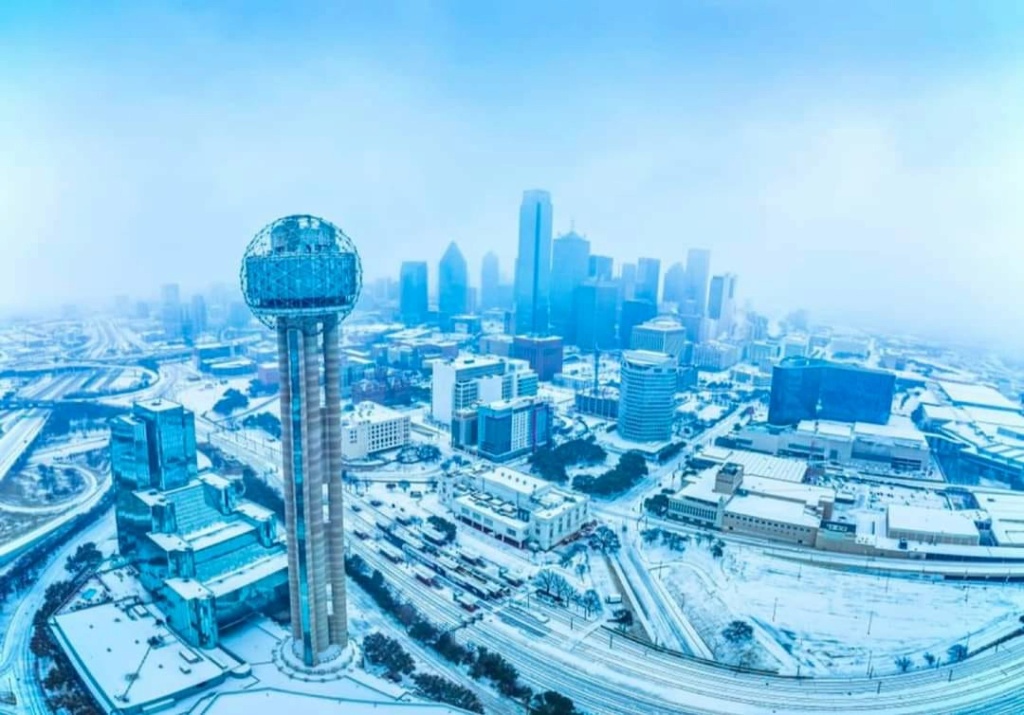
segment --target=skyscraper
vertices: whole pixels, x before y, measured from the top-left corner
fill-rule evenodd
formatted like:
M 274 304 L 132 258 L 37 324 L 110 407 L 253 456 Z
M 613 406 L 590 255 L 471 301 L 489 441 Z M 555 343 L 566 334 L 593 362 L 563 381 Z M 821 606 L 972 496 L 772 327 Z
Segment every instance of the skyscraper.
M 621 368 L 618 432 L 623 439 L 641 443 L 650 442 L 664 442 L 671 438 L 675 405 L 674 396 L 676 391 L 677 371 L 676 359 L 667 354 L 640 350 L 623 352 Z
M 306 214 L 281 218 L 262 229 L 249 244 L 242 262 L 242 292 L 253 314 L 277 333 L 280 383 L 281 444 L 287 538 L 292 642 L 290 652 L 308 668 L 337 656 L 348 644 L 344 563 L 340 351 L 340 322 L 352 311 L 361 290 L 361 264 L 352 241 L 332 223 Z
M 613 258 L 609 256 L 597 255 L 591 255 L 589 259 L 589 266 L 588 277 L 604 281 L 608 281 L 612 280 L 614 263 Z
M 619 287 L 619 303 L 628 300 L 634 300 L 635 296 L 637 276 L 637 265 L 632 263 L 623 263 L 620 270 Z
M 660 276 L 660 260 L 651 258 L 640 258 L 638 262 L 635 292 L 635 298 L 639 300 L 646 300 L 656 305 L 658 303 Z
M 663 296 L 663 301 L 675 303 L 681 310 L 686 298 L 686 270 L 682 263 L 676 262 L 666 271 L 664 279 Z
M 518 254 L 516 263 L 515 286 L 515 328 L 517 333 L 544 335 L 548 330 L 552 230 L 552 207 L 550 193 L 542 190 L 529 190 L 524 192 L 520 209 Z
M 728 273 L 722 275 L 714 276 L 711 280 L 708 303 L 708 317 L 718 322 L 717 331 L 719 335 L 729 335 L 734 321 L 736 278 L 735 274 Z
M 710 251 L 705 249 L 689 249 L 687 256 L 685 294 L 685 299 L 693 302 L 695 313 L 704 316 L 706 312 L 710 272 Z
M 615 347 L 615 319 L 618 289 L 614 282 L 608 281 L 588 280 L 574 290 L 574 304 L 573 313 L 576 324 L 574 331 L 576 345 L 583 351 L 592 351 L 596 349 L 607 350 Z
M 773 370 L 768 420 L 770 424 L 795 424 L 803 420 L 832 420 L 846 422 L 866 422 L 885 425 L 890 418 L 895 385 L 895 376 L 892 372 L 826 361 L 792 357 L 775 366 Z
M 164 334 L 166 339 L 173 340 L 180 338 L 182 334 L 182 307 L 180 301 L 180 293 L 178 284 L 167 284 L 162 287 L 161 294 L 161 321 Z
M 442 330 L 449 330 L 452 317 L 466 313 L 468 296 L 468 273 L 466 261 L 456 244 L 451 242 L 439 263 L 438 298 L 439 320 Z
M 400 273 L 400 295 L 399 299 L 401 319 L 405 325 L 418 325 L 426 321 L 429 312 L 428 291 L 428 266 L 426 262 L 416 261 L 407 261 L 402 263 Z
M 191 298 L 190 315 L 192 327 L 195 335 L 199 335 L 206 332 L 208 328 L 208 313 L 205 299 L 202 295 L 196 294 Z
M 625 349 L 630 347 L 633 328 L 655 317 L 657 313 L 657 307 L 650 300 L 625 300 L 622 305 L 619 329 L 619 345 Z
M 492 252 L 488 252 L 483 258 L 481 266 L 480 295 L 480 306 L 482 310 L 488 310 L 494 308 L 501 307 L 500 292 L 500 266 L 498 256 Z
M 576 287 L 586 280 L 589 269 L 589 257 L 590 243 L 584 238 L 571 231 L 554 241 L 552 263 L 556 268 L 551 277 L 551 326 L 555 333 L 570 342 L 573 338 L 574 325 L 573 316 L 573 295 Z

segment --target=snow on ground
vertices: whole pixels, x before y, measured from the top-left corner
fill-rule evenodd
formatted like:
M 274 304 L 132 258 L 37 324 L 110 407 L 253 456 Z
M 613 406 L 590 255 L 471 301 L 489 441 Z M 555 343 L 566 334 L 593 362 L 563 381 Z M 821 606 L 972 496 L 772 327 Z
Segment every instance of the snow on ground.
M 931 653 L 944 662 L 948 649 L 959 642 L 973 648 L 987 641 L 986 633 L 1010 626 L 1024 610 L 1024 585 L 962 583 L 881 576 L 818 568 L 771 558 L 756 548 L 730 544 L 721 560 L 714 559 L 707 547 L 691 544 L 682 555 L 661 546 L 645 547 L 644 554 L 649 563 L 661 562 L 670 592 L 683 602 L 683 610 L 720 659 L 738 663 L 746 649 L 733 648 L 720 634 L 731 620 L 744 620 L 755 627 L 754 660 L 766 665 L 774 659 L 785 673 L 795 671 L 798 665 L 802 674 L 861 675 L 897 672 L 896 657 L 909 656 L 915 668 L 924 667 L 924 653 Z
M 234 388 L 245 394 L 251 380 L 251 376 L 221 380 L 209 379 L 180 383 L 173 398 L 187 408 L 200 415 L 206 415 L 229 388 Z

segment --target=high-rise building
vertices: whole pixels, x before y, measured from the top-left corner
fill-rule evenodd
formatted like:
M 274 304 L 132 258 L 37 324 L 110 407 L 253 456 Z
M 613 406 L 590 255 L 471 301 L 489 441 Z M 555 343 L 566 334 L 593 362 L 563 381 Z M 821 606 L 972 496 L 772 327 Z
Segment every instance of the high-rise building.
M 641 443 L 664 442 L 671 439 L 677 377 L 677 362 L 671 355 L 639 350 L 623 352 L 620 383 L 620 400 L 618 418 L 618 432 L 623 439 Z
M 537 394 L 538 377 L 525 360 L 499 358 L 490 356 L 461 356 L 453 359 L 433 361 L 431 383 L 431 413 L 434 420 L 449 427 L 455 415 L 460 411 L 504 399 Z
M 416 261 L 406 261 L 401 264 L 400 275 L 400 293 L 399 300 L 401 320 L 405 325 L 412 326 L 419 325 L 427 321 L 429 310 L 428 287 L 428 266 L 426 262 Z
M 737 278 L 734 274 L 728 273 L 712 277 L 709 294 L 708 317 L 716 321 L 718 335 L 728 337 L 734 324 L 735 316 L 735 294 Z
M 161 399 L 136 404 L 131 414 L 114 418 L 111 423 L 111 469 L 115 499 L 115 519 L 120 555 L 136 569 L 140 580 L 177 634 L 194 647 L 209 648 L 218 644 L 220 628 L 237 622 L 259 611 L 283 607 L 287 600 L 287 552 L 277 533 L 276 519 L 271 511 L 241 500 L 241 482 L 209 472 L 198 475 L 193 414 L 178 405 Z
M 161 322 L 165 338 L 169 340 L 179 339 L 182 335 L 182 309 L 178 284 L 167 284 L 162 287 L 161 294 Z
M 517 333 L 544 335 L 548 331 L 553 210 L 550 194 L 542 190 L 529 190 L 524 192 L 520 209 L 519 228 L 519 240 L 515 279 L 515 329 Z
M 686 299 L 686 270 L 682 263 L 676 262 L 665 272 L 663 291 L 663 301 L 675 303 L 681 310 Z
M 540 381 L 550 381 L 563 370 L 563 339 L 558 336 L 541 336 L 519 335 L 514 338 L 512 349 L 513 357 L 519 359 L 526 360 L 537 374 Z
M 573 231 L 556 239 L 553 244 L 553 265 L 555 269 L 551 276 L 550 303 L 551 307 L 550 316 L 551 329 L 569 342 L 574 338 L 572 334 L 575 328 L 573 317 L 573 297 L 576 287 L 586 280 L 589 269 L 589 258 L 590 242 Z
M 627 300 L 633 300 L 635 297 L 637 274 L 637 268 L 636 264 L 630 263 L 623 263 L 620 270 L 619 285 L 619 300 L 620 304 Z
M 199 335 L 208 331 L 208 312 L 205 298 L 201 294 L 197 294 L 192 297 L 190 307 L 190 317 L 193 331 L 195 335 Z
M 615 282 L 588 280 L 574 291 L 575 343 L 582 351 L 591 351 L 595 349 L 606 350 L 612 349 L 616 346 L 615 333 L 615 323 L 618 288 Z
M 655 317 L 657 313 L 656 305 L 652 301 L 636 299 L 634 300 L 625 300 L 622 305 L 619 329 L 619 343 L 621 347 L 629 349 L 633 328 Z
M 467 312 L 468 288 L 468 274 L 466 261 L 456 244 L 451 242 L 439 263 L 438 298 L 439 320 L 442 330 L 449 330 L 451 321 L 454 316 L 461 315 Z
M 709 341 L 696 344 L 693 351 L 693 364 L 699 369 L 714 372 L 719 372 L 729 369 L 739 362 L 741 356 L 739 347 L 730 343 L 715 341 Z
M 803 420 L 827 420 L 884 424 L 889 420 L 895 388 L 895 376 L 892 372 L 821 360 L 793 358 L 776 365 L 773 370 L 768 420 L 773 425 L 795 424 Z
M 549 401 L 534 396 L 498 401 L 479 407 L 477 434 L 479 454 L 492 461 L 501 462 L 530 453 L 550 442 L 552 433 L 553 409 Z
M 326 220 L 304 214 L 276 220 L 260 231 L 249 244 L 242 262 L 242 293 L 255 316 L 277 333 L 280 385 L 281 444 L 288 557 L 292 641 L 290 651 L 306 668 L 335 658 L 348 647 L 344 559 L 341 405 L 340 323 L 352 311 L 361 290 L 361 262 L 352 241 L 341 230 Z
M 630 348 L 634 350 L 643 350 L 668 354 L 678 360 L 683 354 L 687 344 L 686 331 L 683 325 L 675 319 L 670 317 L 658 317 L 635 326 L 632 330 Z
M 500 265 L 498 256 L 492 252 L 488 252 L 483 258 L 481 266 L 480 297 L 480 308 L 484 311 L 502 306 L 500 288 Z
M 768 338 L 768 333 L 769 321 L 766 316 L 755 313 L 747 312 L 748 334 L 748 339 L 754 341 L 762 341 Z
M 685 297 L 687 301 L 692 301 L 695 313 L 701 315 L 706 315 L 710 273 L 710 251 L 705 249 L 690 249 L 687 255 Z
M 646 300 L 657 306 L 659 295 L 660 271 L 660 260 L 651 258 L 640 258 L 637 265 L 637 272 L 635 294 L 636 300 Z
M 600 255 L 592 255 L 589 257 L 588 276 L 589 278 L 601 281 L 611 281 L 613 277 L 614 262 L 612 257 Z

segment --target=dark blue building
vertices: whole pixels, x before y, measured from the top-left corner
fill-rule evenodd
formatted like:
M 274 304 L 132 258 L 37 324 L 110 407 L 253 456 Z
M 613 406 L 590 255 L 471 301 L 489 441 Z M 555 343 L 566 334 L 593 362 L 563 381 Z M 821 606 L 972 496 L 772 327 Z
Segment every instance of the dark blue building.
M 770 424 L 782 425 L 795 424 L 803 420 L 827 420 L 884 424 L 889 420 L 895 387 L 895 376 L 892 372 L 805 358 L 791 358 L 774 367 L 768 420 Z

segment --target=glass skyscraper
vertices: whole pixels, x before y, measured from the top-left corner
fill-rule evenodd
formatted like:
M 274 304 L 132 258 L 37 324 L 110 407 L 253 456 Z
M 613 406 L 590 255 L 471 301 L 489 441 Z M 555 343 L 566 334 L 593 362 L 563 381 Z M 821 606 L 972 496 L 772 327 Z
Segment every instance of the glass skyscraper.
M 553 212 L 550 194 L 542 190 L 529 190 L 524 193 L 520 209 L 518 250 L 515 277 L 515 332 L 522 334 L 544 335 L 548 331 Z
M 795 424 L 803 420 L 827 420 L 884 424 L 889 421 L 895 387 L 895 375 L 891 372 L 819 360 L 791 358 L 774 367 L 768 419 L 769 423 L 778 425 Z

